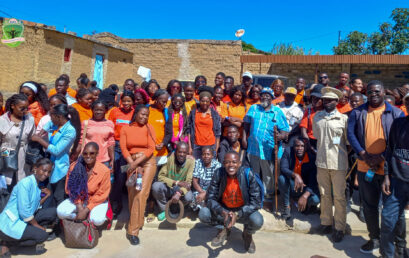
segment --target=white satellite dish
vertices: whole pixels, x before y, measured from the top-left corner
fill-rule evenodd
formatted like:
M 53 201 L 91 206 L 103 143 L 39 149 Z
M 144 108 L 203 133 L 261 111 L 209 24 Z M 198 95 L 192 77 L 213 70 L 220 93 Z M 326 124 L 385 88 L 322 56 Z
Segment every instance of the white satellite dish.
M 238 38 L 240 38 L 244 35 L 245 31 L 244 29 L 240 29 L 235 32 L 235 36 Z

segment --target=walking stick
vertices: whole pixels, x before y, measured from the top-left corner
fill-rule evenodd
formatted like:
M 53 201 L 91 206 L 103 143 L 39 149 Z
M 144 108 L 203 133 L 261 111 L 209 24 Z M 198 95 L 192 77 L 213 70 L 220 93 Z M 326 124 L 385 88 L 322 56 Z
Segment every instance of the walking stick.
M 278 198 L 277 194 L 278 180 L 278 141 L 277 136 L 278 130 L 277 132 L 277 127 L 275 124 L 274 129 L 274 166 L 275 170 L 274 177 L 275 178 L 274 182 L 275 200 L 275 210 L 276 216 L 278 213 Z

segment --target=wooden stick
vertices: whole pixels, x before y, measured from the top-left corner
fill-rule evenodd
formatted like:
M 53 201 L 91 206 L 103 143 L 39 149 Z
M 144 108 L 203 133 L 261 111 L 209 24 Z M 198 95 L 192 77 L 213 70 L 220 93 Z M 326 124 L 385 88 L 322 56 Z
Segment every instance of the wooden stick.
M 274 129 L 274 155 L 275 153 L 274 162 L 274 167 L 275 171 L 274 175 L 275 179 L 274 185 L 275 197 L 275 209 L 276 215 L 278 212 L 278 198 L 277 194 L 278 178 L 278 141 L 277 136 L 278 130 L 277 132 L 277 127 L 275 124 Z

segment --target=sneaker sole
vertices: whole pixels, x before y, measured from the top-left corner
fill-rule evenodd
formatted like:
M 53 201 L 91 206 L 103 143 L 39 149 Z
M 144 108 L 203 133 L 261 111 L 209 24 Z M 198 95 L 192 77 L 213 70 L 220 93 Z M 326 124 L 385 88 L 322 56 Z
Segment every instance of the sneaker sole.
M 372 254 L 374 251 L 378 251 L 379 249 L 380 248 L 375 248 L 369 251 L 366 251 L 361 248 L 360 251 L 361 253 L 368 254 Z

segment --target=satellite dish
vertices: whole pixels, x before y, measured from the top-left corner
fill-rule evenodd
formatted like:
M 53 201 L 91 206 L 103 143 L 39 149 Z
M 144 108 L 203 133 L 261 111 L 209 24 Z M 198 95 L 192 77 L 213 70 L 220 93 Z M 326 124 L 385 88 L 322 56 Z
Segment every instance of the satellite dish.
M 245 31 L 244 29 L 240 29 L 235 32 L 235 36 L 238 38 L 240 38 L 244 35 Z

